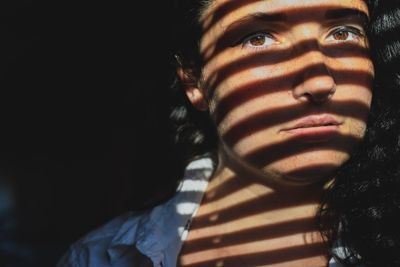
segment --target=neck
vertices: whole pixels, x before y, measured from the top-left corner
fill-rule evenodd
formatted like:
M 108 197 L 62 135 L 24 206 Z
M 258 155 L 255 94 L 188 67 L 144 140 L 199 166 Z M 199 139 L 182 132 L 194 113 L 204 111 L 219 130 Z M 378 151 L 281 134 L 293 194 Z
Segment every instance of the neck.
M 195 262 L 217 262 L 223 258 L 227 266 L 242 266 L 238 259 L 238 254 L 253 260 L 262 255 L 262 259 L 257 266 L 270 266 L 273 262 L 274 257 L 279 254 L 282 259 L 274 259 L 278 261 L 285 261 L 293 256 L 293 261 L 290 266 L 325 266 L 327 261 L 327 250 L 318 231 L 315 216 L 322 191 L 322 187 L 312 186 L 298 190 L 285 189 L 281 191 L 242 176 L 238 176 L 230 169 L 225 166 L 221 168 L 211 180 L 202 203 L 193 222 L 189 236 L 183 250 L 182 265 L 190 265 Z M 210 242 L 206 249 L 199 249 L 199 242 Z M 263 257 L 270 254 L 272 257 Z
M 323 187 L 319 185 L 312 185 L 300 187 L 283 187 L 279 189 L 275 187 L 271 187 L 263 183 L 257 182 L 253 179 L 248 179 L 244 177 L 236 175 L 232 170 L 225 166 L 221 168 L 211 180 L 204 197 L 202 213 L 215 213 L 216 211 L 233 212 L 238 209 L 243 212 L 242 208 L 246 208 L 250 205 L 259 209 L 258 212 L 266 213 L 271 212 L 275 212 L 284 213 L 287 209 L 291 210 L 295 209 L 302 210 L 304 215 L 314 216 L 317 208 L 319 204 L 321 195 L 323 191 Z M 287 213 L 293 214 L 291 211 Z

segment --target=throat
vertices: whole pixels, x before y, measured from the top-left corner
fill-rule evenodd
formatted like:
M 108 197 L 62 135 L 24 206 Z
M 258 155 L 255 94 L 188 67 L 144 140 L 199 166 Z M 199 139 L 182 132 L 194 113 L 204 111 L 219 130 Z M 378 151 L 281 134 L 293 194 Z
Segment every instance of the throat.
M 269 220 L 261 219 L 261 216 L 249 216 L 248 220 L 225 223 L 218 223 L 219 220 L 223 221 L 225 219 L 222 215 L 220 218 L 213 217 L 210 223 L 210 218 L 204 219 L 199 218 L 194 220 L 193 225 L 193 229 L 189 233 L 188 239 L 184 241 L 181 253 L 179 257 L 179 266 L 227 266 L 231 267 L 242 266 L 326 266 L 328 259 L 328 250 L 317 230 L 315 222 L 313 218 L 300 218 L 292 220 L 287 220 L 283 218 L 280 222 Z
M 230 205 L 223 203 L 218 203 L 216 195 L 213 200 L 205 198 L 194 219 L 187 240 L 184 241 L 181 253 L 179 257 L 179 266 L 227 266 L 231 267 L 240 266 L 326 266 L 328 250 L 319 233 L 315 218 L 316 209 L 318 205 L 314 202 L 306 199 L 295 204 L 282 198 L 280 194 L 271 193 L 255 198 L 233 201 L 234 197 L 229 200 Z
M 182 249 L 178 259 L 179 266 L 227 266 L 231 267 L 246 266 L 326 266 L 328 261 L 328 249 L 319 233 L 315 217 L 319 204 L 322 188 L 310 188 L 303 190 L 280 192 L 259 184 L 253 183 L 247 179 L 242 179 L 228 172 L 221 172 L 211 180 L 201 204 L 192 222 L 187 239 L 183 243 Z

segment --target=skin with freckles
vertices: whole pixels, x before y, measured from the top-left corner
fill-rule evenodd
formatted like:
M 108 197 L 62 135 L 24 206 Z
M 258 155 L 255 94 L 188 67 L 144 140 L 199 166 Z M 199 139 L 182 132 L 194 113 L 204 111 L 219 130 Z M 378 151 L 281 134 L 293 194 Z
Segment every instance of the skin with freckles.
M 188 239 L 184 245 L 179 262 L 181 266 L 326 266 L 328 251 L 318 234 L 317 228 L 313 219 L 323 187 L 332 179 L 337 168 L 347 160 L 359 140 L 363 137 L 372 96 L 371 83 L 373 76 L 373 66 L 368 54 L 368 41 L 364 30 L 368 21 L 368 9 L 363 0 L 275 0 L 253 1 L 239 6 L 216 19 L 217 11 L 235 0 L 215 0 L 201 16 L 204 32 L 200 42 L 200 48 L 204 61 L 201 80 L 187 86 L 186 91 L 189 99 L 195 107 L 209 112 L 215 122 L 220 139 L 219 154 L 221 158 L 217 173 L 212 179 L 192 226 Z M 229 262 L 231 255 L 267 255 L 273 251 L 289 249 L 297 246 L 302 249 L 304 257 L 279 261 L 255 261 L 249 256 L 245 262 Z M 255 228 L 267 229 L 273 225 L 283 225 L 290 221 L 299 222 L 292 227 L 304 230 L 274 238 L 268 237 L 252 240 L 236 233 L 246 233 Z M 210 244 L 206 249 L 194 252 L 191 244 L 209 238 Z M 246 208 L 254 209 L 258 208 L 250 215 L 245 212 Z M 223 243 L 230 234 L 235 241 Z M 178 70 L 178 74 L 185 80 L 184 70 Z

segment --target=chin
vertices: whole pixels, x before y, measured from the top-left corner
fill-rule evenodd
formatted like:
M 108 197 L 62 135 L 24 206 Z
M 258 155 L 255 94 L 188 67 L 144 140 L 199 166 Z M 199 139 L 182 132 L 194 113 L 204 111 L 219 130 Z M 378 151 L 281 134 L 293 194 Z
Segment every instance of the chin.
M 307 185 L 322 184 L 330 180 L 334 177 L 337 170 L 337 166 L 321 166 L 316 169 L 310 168 L 309 168 L 295 172 L 284 175 L 284 179 L 288 184 L 292 184 L 298 186 L 304 185 L 307 186 Z
M 279 180 L 286 184 L 296 186 L 318 184 L 323 184 L 333 178 L 340 166 L 349 159 L 348 153 L 335 151 L 311 151 L 304 154 L 291 157 L 272 164 L 264 168 L 265 173 L 273 173 L 276 178 L 275 180 Z

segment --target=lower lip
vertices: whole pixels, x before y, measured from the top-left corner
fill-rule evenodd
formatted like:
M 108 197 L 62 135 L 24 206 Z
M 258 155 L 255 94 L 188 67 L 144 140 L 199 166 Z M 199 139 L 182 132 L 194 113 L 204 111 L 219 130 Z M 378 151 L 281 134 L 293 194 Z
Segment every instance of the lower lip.
M 338 130 L 338 126 L 336 125 L 330 125 L 328 126 L 321 126 L 313 127 L 299 128 L 287 130 L 285 132 L 297 139 L 297 138 L 304 142 L 310 143 L 321 142 L 325 142 L 338 135 L 339 131 Z

